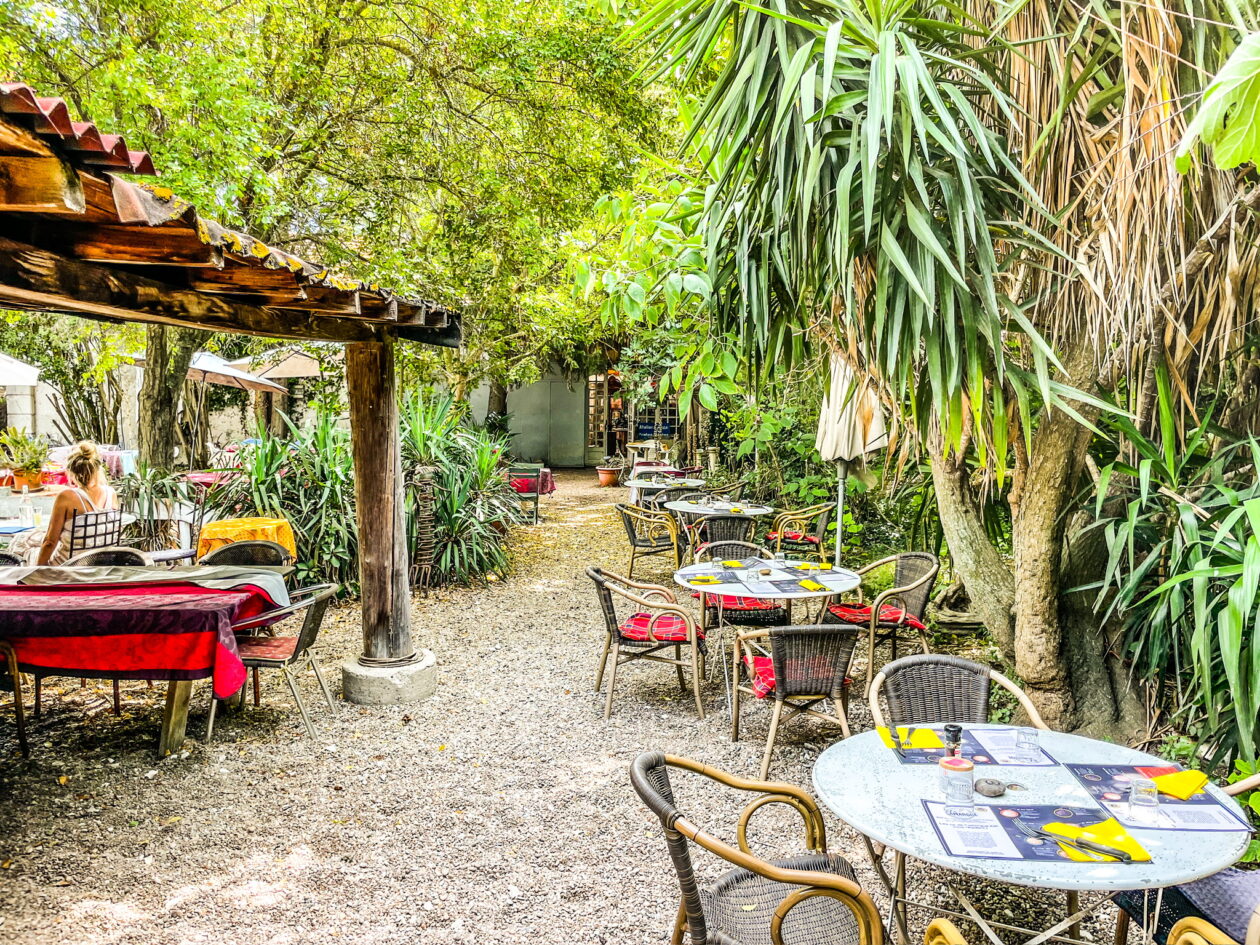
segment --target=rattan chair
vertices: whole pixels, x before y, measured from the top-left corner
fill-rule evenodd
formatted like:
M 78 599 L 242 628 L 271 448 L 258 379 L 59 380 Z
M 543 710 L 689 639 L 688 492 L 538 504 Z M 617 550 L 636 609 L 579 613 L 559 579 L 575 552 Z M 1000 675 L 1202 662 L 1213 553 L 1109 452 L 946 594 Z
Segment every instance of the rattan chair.
M 707 629 L 722 625 L 763 627 L 782 625 L 787 621 L 787 610 L 780 602 L 740 596 L 706 594 L 698 590 L 691 595 L 702 603 L 702 628 Z M 694 558 L 697 563 L 708 560 L 740 560 L 750 558 L 768 559 L 771 555 L 769 551 L 753 543 L 744 541 L 711 542 L 695 551 Z
M 668 553 L 673 555 L 675 569 L 681 567 L 682 554 L 677 523 L 670 512 L 647 509 L 618 503 L 615 507 L 623 523 L 631 548 L 628 575 L 633 578 L 634 565 L 637 557 Z
M 247 669 L 278 669 L 288 686 L 301 715 L 308 736 L 314 740 L 316 734 L 297 684 L 296 672 L 309 667 L 313 672 L 331 711 L 336 712 L 336 704 L 312 650 L 316 642 L 328 605 L 338 589 L 337 584 L 322 584 L 296 590 L 290 593 L 290 604 L 286 607 L 268 611 L 233 625 L 241 660 Z M 298 636 L 252 635 L 248 631 L 272 627 L 280 621 L 299 612 L 305 612 Z M 212 737 L 218 700 L 212 696 L 206 735 L 207 745 Z
M 6 685 L 0 686 L 0 688 L 11 688 L 13 694 L 16 729 L 20 750 L 23 757 L 29 757 L 29 744 L 27 739 L 21 675 L 15 650 L 9 642 L 0 640 L 0 655 L 3 659 L 4 674 L 7 678 Z
M 843 857 L 827 854 L 825 827 L 817 804 L 806 791 L 785 783 L 745 780 L 689 759 L 652 752 L 640 754 L 631 766 L 631 784 L 645 804 L 660 820 L 682 895 L 671 942 L 681 943 L 686 932 L 692 945 L 784 945 L 882 945 L 885 936 L 877 907 L 858 882 L 851 866 Z M 734 789 L 759 793 L 740 813 L 735 847 L 693 823 L 677 808 L 669 768 L 692 772 Z M 757 810 L 779 802 L 801 813 L 808 854 L 769 862 L 753 854 L 747 840 L 747 823 Z M 708 885 L 697 878 L 692 862 L 691 843 L 734 866 Z
M 856 573 L 863 576 L 889 565 L 895 566 L 892 586 L 877 595 L 870 604 L 866 604 L 860 587 L 857 602 L 829 604 L 824 621 L 835 620 L 842 623 L 866 624 L 868 628 L 868 657 L 866 680 L 868 686 L 873 674 L 877 642 L 890 640 L 891 660 L 897 660 L 898 632 L 907 627 L 917 631 L 924 654 L 931 651 L 926 631 L 926 609 L 939 569 L 939 561 L 934 555 L 923 552 L 906 552 L 884 558 L 859 568 Z
M 799 557 L 816 556 L 824 564 L 830 562 L 826 546 L 826 530 L 837 503 L 823 503 L 798 510 L 781 512 L 776 516 L 766 537 L 767 543 L 772 543 L 775 552 L 782 552 Z
M 847 716 L 851 666 L 855 650 L 862 633 L 860 626 L 832 625 L 785 626 L 743 633 L 736 638 L 732 682 L 732 741 L 739 741 L 741 694 L 760 699 L 773 697 L 774 703 L 759 777 L 767 779 L 773 748 L 785 708 L 791 711 L 787 721 L 801 715 L 809 715 L 839 724 L 844 738 L 850 737 L 850 728 Z M 835 715 L 816 708 L 831 699 Z
M 679 606 L 672 592 L 662 586 L 634 581 L 591 566 L 586 573 L 595 584 L 605 622 L 606 634 L 596 673 L 595 690 L 600 691 L 606 666 L 609 672 L 604 718 L 608 719 L 611 715 L 617 667 L 623 663 L 642 660 L 675 665 L 680 690 L 687 691 L 683 667 L 691 668 L 692 688 L 699 717 L 703 720 L 705 713 L 700 687 L 704 672 L 705 652 L 703 631 L 698 628 L 688 611 Z M 629 612 L 623 617 L 617 614 L 617 599 L 623 602 Z M 682 646 L 690 647 L 686 658 L 682 653 Z M 671 648 L 673 657 L 661 653 Z
M 916 654 L 887 664 L 876 676 L 870 688 L 868 699 L 875 727 L 951 722 L 964 723 L 985 723 L 988 719 L 991 683 L 996 683 L 1014 696 L 1034 727 L 1045 730 L 1049 729 L 1025 693 L 1007 677 L 990 667 L 956 656 L 940 654 Z
M 138 549 L 124 546 L 111 546 L 98 548 L 78 554 L 66 561 L 63 566 L 68 567 L 148 567 L 152 562 L 146 554 Z
M 233 566 L 254 566 L 283 567 L 293 564 L 294 558 L 283 545 L 272 541 L 251 539 L 234 542 L 215 548 L 202 557 L 199 562 L 202 565 Z
M 667 486 L 650 495 L 645 495 L 641 502 L 642 507 L 660 511 L 669 511 L 664 508 L 666 502 L 680 501 L 702 495 L 693 486 Z
M 749 516 L 719 513 L 700 517 L 693 524 L 689 532 L 692 550 L 697 550 L 708 543 L 737 541 L 742 542 L 752 542 L 756 526 L 756 520 Z
M 527 480 L 532 483 L 532 488 L 525 492 L 516 492 L 523 509 L 528 508 L 532 517 L 532 524 L 537 524 L 539 520 L 539 503 L 541 492 L 542 464 L 517 463 L 509 466 L 507 475 L 509 482 L 516 480 Z
M 1141 890 L 1124 891 L 1114 895 L 1113 900 L 1119 909 L 1115 935 L 1115 945 L 1126 945 L 1130 926 L 1134 920 L 1158 943 L 1173 945 L 1260 945 L 1260 872 L 1230 867 L 1203 879 L 1162 889 L 1158 898 Z M 1260 788 L 1260 773 L 1223 787 L 1224 792 L 1234 797 Z
M 18 556 L 8 552 L 0 552 L 0 567 L 21 566 L 24 564 L 23 560 Z
M 70 536 L 68 547 L 68 556 L 72 558 L 81 552 L 99 548 L 118 546 L 121 542 L 122 524 L 122 513 L 116 509 L 106 511 L 84 512 L 77 511 L 72 515 Z

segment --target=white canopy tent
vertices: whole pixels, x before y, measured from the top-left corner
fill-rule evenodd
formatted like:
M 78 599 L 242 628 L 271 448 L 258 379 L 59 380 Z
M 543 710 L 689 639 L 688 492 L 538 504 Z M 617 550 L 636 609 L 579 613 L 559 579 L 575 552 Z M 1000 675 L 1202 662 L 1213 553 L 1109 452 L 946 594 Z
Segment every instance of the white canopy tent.
M 0 388 L 17 386 L 32 387 L 38 384 L 41 369 L 4 354 L 0 353 Z
M 841 551 L 846 480 L 850 464 L 868 453 L 888 446 L 888 437 L 882 410 L 876 393 L 866 380 L 859 381 L 849 363 L 837 353 L 831 357 L 831 385 L 823 397 L 815 445 L 823 460 L 836 462 L 838 478 L 837 515 L 837 561 Z

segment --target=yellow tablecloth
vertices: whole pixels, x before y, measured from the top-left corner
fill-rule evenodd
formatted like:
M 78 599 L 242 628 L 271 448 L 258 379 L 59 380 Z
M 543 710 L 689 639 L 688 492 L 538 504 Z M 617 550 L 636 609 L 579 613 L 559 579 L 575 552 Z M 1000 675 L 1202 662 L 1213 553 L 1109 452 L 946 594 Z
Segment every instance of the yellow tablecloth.
M 221 520 L 204 525 L 199 536 L 197 554 L 198 559 L 215 549 L 238 541 L 251 540 L 264 540 L 279 543 L 296 558 L 296 547 L 292 528 L 286 519 L 255 517 Z

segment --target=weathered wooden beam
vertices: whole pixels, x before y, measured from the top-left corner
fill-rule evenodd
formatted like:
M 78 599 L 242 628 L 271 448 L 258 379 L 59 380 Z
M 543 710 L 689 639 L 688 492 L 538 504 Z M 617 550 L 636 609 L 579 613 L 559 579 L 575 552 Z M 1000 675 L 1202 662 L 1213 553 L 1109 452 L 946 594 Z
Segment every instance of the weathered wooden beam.
M 279 312 L 181 288 L 133 274 L 68 258 L 0 236 L 0 301 L 10 301 L 18 307 L 112 319 L 164 324 L 282 338 L 304 338 L 345 342 L 374 340 L 377 336 L 375 326 L 363 321 L 298 312 Z
M 221 250 L 202 241 L 194 230 L 181 227 L 155 226 L 67 225 L 56 229 L 57 245 L 67 254 L 87 261 L 219 268 L 223 266 L 223 254 Z
M 58 157 L 29 157 L 9 156 L 0 162 L 0 212 L 44 212 L 82 214 L 86 207 L 84 191 L 76 171 Z
M 384 340 L 349 344 L 346 348 L 345 365 L 354 459 L 359 538 L 360 579 L 363 621 L 363 654 L 359 662 L 372 666 L 408 662 L 416 656 L 410 633 L 410 597 L 398 409 L 397 405 L 393 337 L 386 336 Z

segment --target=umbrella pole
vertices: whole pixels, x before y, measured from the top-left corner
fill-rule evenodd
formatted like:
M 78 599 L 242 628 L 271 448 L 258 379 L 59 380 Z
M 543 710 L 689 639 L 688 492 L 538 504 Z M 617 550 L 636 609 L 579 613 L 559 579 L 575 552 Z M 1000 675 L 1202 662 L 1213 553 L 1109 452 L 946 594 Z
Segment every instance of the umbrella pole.
M 838 480 L 837 490 L 836 527 L 836 544 L 835 563 L 839 565 L 844 537 L 844 517 L 845 491 L 849 461 L 839 459 L 836 463 Z

